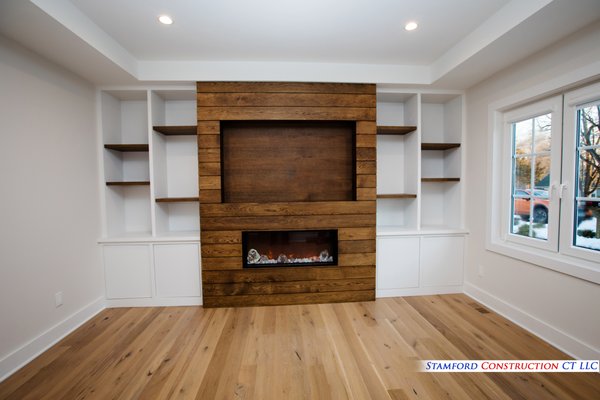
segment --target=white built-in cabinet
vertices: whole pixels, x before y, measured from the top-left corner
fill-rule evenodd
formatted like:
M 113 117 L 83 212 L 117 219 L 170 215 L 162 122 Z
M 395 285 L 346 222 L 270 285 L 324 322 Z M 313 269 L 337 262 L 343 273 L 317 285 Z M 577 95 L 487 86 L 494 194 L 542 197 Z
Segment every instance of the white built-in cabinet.
M 390 296 L 458 292 L 462 291 L 464 238 L 467 232 L 464 228 L 464 165 L 463 161 L 464 113 L 464 95 L 459 92 L 433 92 L 378 87 L 377 103 L 377 296 Z
M 189 242 L 165 243 L 135 243 L 103 244 L 103 253 L 105 273 L 106 295 L 108 306 L 157 306 L 180 305 L 197 305 L 201 303 L 200 252 L 198 243 Z
M 103 247 L 106 289 L 109 305 L 126 306 L 201 304 L 199 241 L 198 164 L 196 134 L 196 87 L 175 87 L 148 88 L 105 88 L 98 91 L 99 141 L 103 219 L 103 233 L 100 242 Z

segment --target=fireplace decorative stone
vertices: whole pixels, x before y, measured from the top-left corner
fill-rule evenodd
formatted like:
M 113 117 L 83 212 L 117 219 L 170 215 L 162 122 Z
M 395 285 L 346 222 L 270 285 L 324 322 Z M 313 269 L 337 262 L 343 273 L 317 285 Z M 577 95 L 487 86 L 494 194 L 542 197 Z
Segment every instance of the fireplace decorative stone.
M 376 104 L 375 85 L 366 84 L 225 82 L 197 82 L 198 125 L 198 155 L 203 303 L 205 307 L 293 304 L 373 300 L 375 296 L 376 130 Z M 272 258 L 263 250 L 243 244 L 244 233 L 274 231 L 336 231 L 331 249 L 319 249 L 317 255 L 297 257 L 278 250 L 272 250 Z M 280 263 L 248 265 L 248 251 L 255 249 L 250 259 L 280 259 Z M 330 261 L 308 263 L 289 262 L 290 258 L 317 258 Z
M 338 256 L 337 245 L 338 239 L 336 230 L 314 230 L 292 231 L 242 231 L 242 259 L 244 268 L 287 267 L 318 266 L 328 266 L 337 265 Z

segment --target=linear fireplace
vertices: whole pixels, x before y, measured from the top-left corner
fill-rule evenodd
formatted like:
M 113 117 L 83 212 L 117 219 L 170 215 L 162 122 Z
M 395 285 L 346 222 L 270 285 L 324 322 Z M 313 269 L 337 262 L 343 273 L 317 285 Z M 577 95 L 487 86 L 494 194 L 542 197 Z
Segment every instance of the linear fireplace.
M 303 230 L 301 231 L 248 231 L 242 232 L 242 255 L 244 268 L 281 267 L 322 266 L 337 265 L 338 258 L 337 239 L 337 230 Z

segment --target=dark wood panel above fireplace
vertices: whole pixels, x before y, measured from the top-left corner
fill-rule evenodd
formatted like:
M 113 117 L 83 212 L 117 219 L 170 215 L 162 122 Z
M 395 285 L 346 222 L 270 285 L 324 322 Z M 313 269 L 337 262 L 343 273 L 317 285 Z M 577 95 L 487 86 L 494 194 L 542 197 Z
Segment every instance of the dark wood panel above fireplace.
M 329 201 L 354 201 L 355 190 L 354 158 L 355 123 L 331 121 L 228 121 L 221 124 L 223 187 L 223 201 L 227 203 Z
M 210 307 L 372 300 L 375 296 L 375 260 L 376 160 L 375 85 L 313 83 L 200 82 L 197 85 L 198 115 L 199 195 L 200 201 L 203 285 L 204 305 Z M 338 231 L 338 261 L 336 266 L 268 268 L 243 269 L 242 231 L 319 230 Z

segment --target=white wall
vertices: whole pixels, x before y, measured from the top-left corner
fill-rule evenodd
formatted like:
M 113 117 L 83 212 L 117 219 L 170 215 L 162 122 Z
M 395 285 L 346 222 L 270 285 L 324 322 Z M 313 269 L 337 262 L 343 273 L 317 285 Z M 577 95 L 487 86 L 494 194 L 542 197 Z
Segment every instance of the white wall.
M 0 36 L 0 379 L 62 335 L 100 309 L 104 292 L 100 253 L 96 241 L 100 234 L 100 225 L 95 133 L 95 105 L 94 88 L 87 82 Z M 57 309 L 54 304 L 54 294 L 63 291 L 64 305 Z
M 467 91 L 467 157 L 467 225 L 470 231 L 467 244 L 465 291 L 575 356 L 597 359 L 600 355 L 600 285 L 569 276 L 485 250 L 485 241 L 487 225 L 486 213 L 489 206 L 484 199 L 487 185 L 488 107 L 491 103 L 550 81 L 569 72 L 600 60 L 600 24 L 582 30 L 576 34 L 474 86 Z M 477 276 L 480 266 L 484 276 Z

